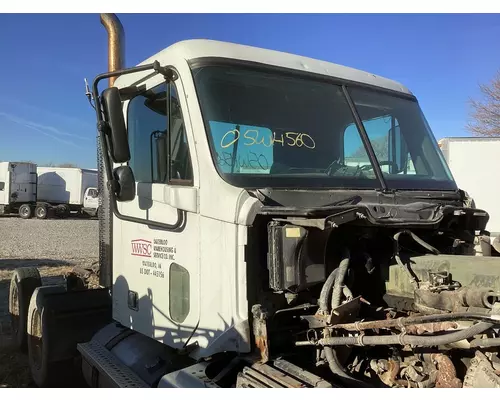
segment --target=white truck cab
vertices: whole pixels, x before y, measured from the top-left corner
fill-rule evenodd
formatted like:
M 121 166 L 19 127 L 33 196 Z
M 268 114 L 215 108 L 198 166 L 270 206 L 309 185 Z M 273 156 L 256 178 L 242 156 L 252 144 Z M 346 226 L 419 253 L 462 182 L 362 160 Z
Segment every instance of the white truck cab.
M 23 218 L 30 218 L 33 214 L 37 198 L 37 175 L 36 173 L 37 165 L 29 162 L 0 162 L 0 215 L 7 214 L 17 213 Z
M 98 213 L 99 197 L 97 188 L 90 187 L 85 190 L 82 211 L 92 216 L 96 216 Z
M 400 83 L 365 72 L 297 55 L 210 40 L 190 40 L 174 44 L 133 68 L 122 68 L 121 25 L 113 14 L 100 17 L 109 34 L 111 71 L 95 77 L 92 90 L 99 134 L 99 288 L 86 284 L 87 271 L 81 279 L 69 279 L 66 289 L 42 286 L 33 291 L 26 320 L 31 372 L 39 386 L 59 381 L 63 364 L 69 371 L 81 354 L 81 370 L 89 386 L 146 387 L 390 387 L 479 386 L 472 376 L 478 369 L 456 372 L 450 365 L 463 359 L 459 348 L 422 356 L 415 348 L 447 345 L 485 333 L 477 347 L 492 339 L 497 347 L 500 337 L 490 328 L 499 322 L 495 304 L 500 297 L 500 264 L 495 257 L 472 257 L 475 231 L 485 229 L 488 212 L 464 207 L 465 196 L 457 187 L 414 95 Z M 425 364 L 425 376 L 405 371 L 416 362 Z M 472 351 L 466 363 L 472 366 L 485 360 Z M 461 319 L 468 321 L 463 329 L 446 333 Z M 40 340 L 46 332 L 58 335 L 58 341 Z M 101 91 L 99 84 L 108 78 L 111 86 Z M 500 386 L 500 377 L 490 384 Z
M 120 323 L 173 348 L 180 349 L 191 343 L 197 344 L 192 356 L 203 357 L 226 351 L 248 352 L 251 347 L 247 288 L 248 230 L 262 204 L 248 189 L 265 187 L 315 189 L 327 186 L 353 184 L 357 169 L 366 171 L 365 187 L 379 188 L 379 184 L 348 105 L 341 82 L 352 82 L 394 93 L 393 97 L 384 94 L 376 95 L 364 89 L 352 89 L 353 101 L 367 104 L 365 119 L 379 118 L 370 131 L 374 140 L 385 140 L 385 161 L 382 166 L 388 172 L 403 166 L 389 150 L 390 131 L 399 123 L 376 102 L 407 102 L 409 112 L 419 112 L 408 89 L 396 82 L 346 67 L 294 55 L 234 44 L 207 40 L 190 40 L 175 44 L 144 61 L 139 67 L 155 62 L 169 68 L 166 76 L 151 69 L 120 76 L 114 85 L 120 92 L 130 151 L 129 167 L 135 180 L 134 197 L 116 204 L 117 215 L 113 215 L 112 246 L 113 317 Z M 323 172 L 334 161 L 346 157 L 356 151 L 365 164 L 343 168 L 330 175 Z M 437 156 L 435 144 L 424 139 L 424 148 L 431 158 Z M 438 176 L 444 180 L 448 177 L 446 167 L 439 165 Z M 332 130 L 342 126 L 341 136 Z M 333 127 L 327 135 L 323 126 Z M 335 146 L 337 137 L 343 145 Z M 395 171 L 391 178 L 398 179 Z

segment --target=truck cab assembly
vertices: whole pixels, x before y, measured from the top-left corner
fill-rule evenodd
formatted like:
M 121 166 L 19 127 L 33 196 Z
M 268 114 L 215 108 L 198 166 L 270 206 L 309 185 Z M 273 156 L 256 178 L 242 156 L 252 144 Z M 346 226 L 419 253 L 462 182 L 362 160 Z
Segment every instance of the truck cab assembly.
M 89 97 L 95 107 L 98 127 L 100 268 L 68 276 L 66 288 L 41 285 L 35 271 L 12 277 L 10 309 L 17 327 L 20 348 L 25 342 L 35 382 L 40 386 L 63 385 L 69 373 L 96 387 L 416 387 L 499 387 L 500 259 L 494 250 L 486 253 L 476 245 L 478 237 L 487 236 L 488 211 L 470 207 L 464 192 L 458 188 L 413 93 L 399 83 L 361 71 L 295 55 L 208 40 L 191 40 L 174 44 L 133 68 L 123 67 L 123 27 L 113 14 L 100 16 L 109 33 L 109 71 L 95 78 Z M 108 78 L 110 86 L 100 92 L 99 85 Z

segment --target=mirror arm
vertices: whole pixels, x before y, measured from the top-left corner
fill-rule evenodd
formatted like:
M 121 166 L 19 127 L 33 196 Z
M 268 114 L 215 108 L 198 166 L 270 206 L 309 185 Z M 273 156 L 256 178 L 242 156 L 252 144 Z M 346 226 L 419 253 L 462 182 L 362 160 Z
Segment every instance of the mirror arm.
M 99 139 L 104 165 L 105 174 L 108 178 L 108 186 L 111 203 L 111 210 L 116 217 L 123 220 L 147 225 L 154 228 L 169 230 L 178 230 L 183 228 L 185 217 L 185 213 L 179 209 L 177 211 L 177 221 L 173 224 L 169 224 L 153 221 L 144 220 L 139 218 L 127 216 L 120 213 L 117 206 L 116 192 L 118 183 L 114 178 L 109 153 L 106 129 L 109 129 L 109 126 L 103 117 L 103 109 L 101 103 L 98 89 L 98 85 L 101 80 L 112 77 L 155 69 L 155 66 L 160 66 L 156 61 L 155 63 L 101 74 L 95 78 L 92 86 L 94 99 L 97 122 L 97 127 L 99 134 Z M 173 77 L 175 78 L 178 74 L 173 67 L 162 67 L 172 69 L 174 72 Z

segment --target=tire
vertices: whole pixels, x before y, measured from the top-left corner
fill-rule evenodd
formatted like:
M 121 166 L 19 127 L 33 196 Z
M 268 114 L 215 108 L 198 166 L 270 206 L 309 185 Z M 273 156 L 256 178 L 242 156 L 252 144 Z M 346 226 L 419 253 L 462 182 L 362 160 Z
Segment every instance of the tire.
M 52 346 L 55 346 L 57 341 L 57 333 L 49 323 L 49 318 L 50 310 L 47 309 L 45 303 L 45 296 L 54 293 L 61 293 L 65 291 L 64 286 L 44 286 L 36 289 L 31 298 L 28 314 L 28 351 L 29 365 L 33 381 L 39 387 L 65 387 L 72 386 L 75 381 L 79 381 L 79 375 L 73 358 L 62 360 L 51 360 Z
M 33 213 L 32 207 L 28 204 L 25 204 L 21 205 L 18 212 L 19 212 L 19 216 L 24 219 L 28 219 L 32 217 L 32 213 Z
M 36 218 L 41 219 L 46 219 L 47 217 L 47 210 L 46 206 L 42 205 L 40 205 L 35 208 L 35 214 Z
M 31 297 L 36 288 L 41 286 L 42 284 L 38 269 L 34 267 L 16 268 L 12 274 L 9 291 L 9 311 L 11 323 L 13 341 L 16 348 L 26 353 L 27 347 L 27 319 L 29 306 Z
M 58 214 L 61 219 L 65 219 L 69 217 L 70 215 L 70 209 L 68 205 L 59 205 L 57 208 L 57 212 Z

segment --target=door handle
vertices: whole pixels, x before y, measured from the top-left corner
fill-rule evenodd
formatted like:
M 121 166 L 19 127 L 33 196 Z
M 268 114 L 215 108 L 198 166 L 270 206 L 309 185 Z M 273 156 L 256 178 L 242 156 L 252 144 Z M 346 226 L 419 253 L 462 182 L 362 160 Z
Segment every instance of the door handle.
M 184 211 L 196 213 L 199 211 L 198 188 L 192 187 L 188 187 L 166 186 L 164 190 L 164 202 L 172 206 L 173 207 Z

